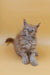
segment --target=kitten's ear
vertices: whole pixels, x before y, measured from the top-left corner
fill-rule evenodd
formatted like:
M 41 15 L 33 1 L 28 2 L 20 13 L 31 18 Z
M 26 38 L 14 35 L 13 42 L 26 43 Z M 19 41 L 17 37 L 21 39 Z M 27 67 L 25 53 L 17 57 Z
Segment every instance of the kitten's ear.
M 39 22 L 36 26 L 37 29 L 40 25 L 40 24 Z
M 27 23 L 25 19 L 24 20 L 24 25 L 28 24 Z

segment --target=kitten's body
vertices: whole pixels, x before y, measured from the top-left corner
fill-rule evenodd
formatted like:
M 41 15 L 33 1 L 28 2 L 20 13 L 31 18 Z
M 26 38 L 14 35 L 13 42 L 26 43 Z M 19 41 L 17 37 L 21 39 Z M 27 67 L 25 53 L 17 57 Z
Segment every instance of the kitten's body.
M 36 51 L 33 49 L 36 49 L 36 43 L 37 45 L 36 40 L 36 38 L 31 38 L 26 36 L 22 36 L 21 34 L 17 36 L 14 42 L 14 46 L 17 53 L 18 54 L 22 56 L 21 54 L 24 52 L 27 52 L 25 53 L 29 52 L 30 53 Z
M 14 39 L 11 40 L 9 37 L 6 41 L 7 42 L 9 42 L 9 39 L 11 43 L 12 42 L 14 46 L 16 53 L 22 57 L 23 64 L 28 64 L 29 62 L 29 60 L 31 64 L 35 66 L 38 64 L 36 60 L 35 55 L 39 55 L 38 54 L 36 50 L 36 43 L 37 45 L 36 40 L 36 34 L 35 34 L 37 30 L 36 26 L 34 26 L 28 25 L 24 20 L 24 25 L 23 29 L 19 35 Z M 32 29 L 34 29 L 34 33 L 33 30 Z M 38 24 L 37 27 L 39 26 Z M 28 31 L 28 29 L 29 29 L 29 30 Z

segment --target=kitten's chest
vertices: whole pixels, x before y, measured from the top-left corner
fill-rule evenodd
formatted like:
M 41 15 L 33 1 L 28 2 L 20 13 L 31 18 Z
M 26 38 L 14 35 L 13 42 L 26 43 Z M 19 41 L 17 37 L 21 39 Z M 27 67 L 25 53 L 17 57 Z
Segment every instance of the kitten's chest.
M 24 38 L 20 40 L 20 44 L 24 44 L 27 45 L 25 44 L 29 45 L 32 44 L 32 41 L 27 39 L 24 39 Z
M 24 48 L 30 49 L 32 46 L 36 44 L 36 41 L 34 40 L 23 39 L 20 41 L 20 45 Z

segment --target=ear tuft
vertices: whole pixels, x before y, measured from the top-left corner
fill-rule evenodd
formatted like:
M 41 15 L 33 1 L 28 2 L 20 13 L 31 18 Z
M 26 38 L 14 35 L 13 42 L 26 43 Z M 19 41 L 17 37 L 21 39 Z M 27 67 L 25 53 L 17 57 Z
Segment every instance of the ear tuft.
M 25 19 L 24 20 L 24 25 L 28 24 L 27 23 Z
M 39 23 L 36 25 L 37 29 L 40 25 L 40 23 Z

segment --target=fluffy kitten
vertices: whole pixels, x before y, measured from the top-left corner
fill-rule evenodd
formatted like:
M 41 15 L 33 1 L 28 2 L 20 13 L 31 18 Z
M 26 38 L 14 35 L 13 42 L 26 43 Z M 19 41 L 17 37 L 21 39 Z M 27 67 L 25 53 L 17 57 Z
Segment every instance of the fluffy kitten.
M 11 38 L 6 39 L 5 43 L 6 42 L 7 43 L 11 42 L 9 43 L 13 43 L 16 53 L 22 57 L 22 60 L 23 64 L 28 64 L 30 61 L 31 65 L 35 66 L 39 64 L 38 63 L 35 57 L 36 56 L 38 56 L 38 54 L 36 50 L 36 44 L 37 44 L 36 40 L 36 36 L 37 30 L 40 24 L 40 23 L 36 25 L 32 25 L 28 24 L 24 19 L 24 23 L 23 28 L 21 32 L 19 34 L 15 39 Z

